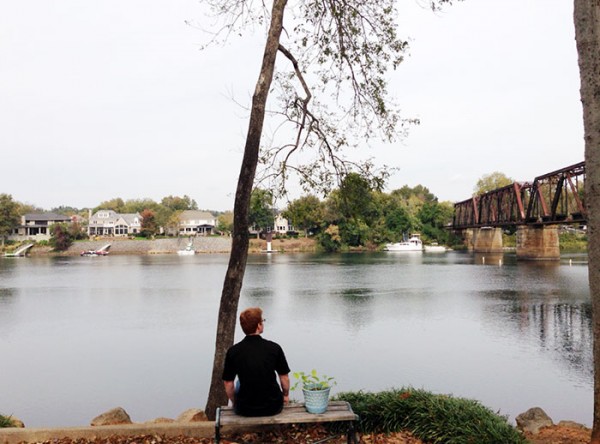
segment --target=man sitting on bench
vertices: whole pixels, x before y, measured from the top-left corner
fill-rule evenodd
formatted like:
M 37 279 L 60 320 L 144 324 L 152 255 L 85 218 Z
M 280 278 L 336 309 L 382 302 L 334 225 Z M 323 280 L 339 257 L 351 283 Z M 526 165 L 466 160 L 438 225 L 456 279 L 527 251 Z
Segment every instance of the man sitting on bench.
M 230 348 L 227 352 L 222 376 L 227 396 L 232 403 L 236 414 L 243 416 L 271 416 L 281 412 L 284 404 L 289 403 L 289 374 L 290 370 L 283 350 L 277 343 L 264 339 L 260 336 L 264 330 L 264 322 L 262 310 L 257 307 L 245 309 L 240 315 L 240 325 L 246 335 L 244 339 Z M 239 386 L 234 383 L 237 375 Z M 276 375 L 278 375 L 280 384 L 278 384 Z

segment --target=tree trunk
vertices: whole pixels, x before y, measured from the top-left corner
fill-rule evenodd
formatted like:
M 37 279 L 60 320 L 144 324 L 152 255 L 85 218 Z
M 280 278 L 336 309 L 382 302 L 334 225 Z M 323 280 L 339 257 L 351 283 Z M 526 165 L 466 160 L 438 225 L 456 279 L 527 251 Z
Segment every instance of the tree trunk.
M 234 223 L 230 259 L 224 282 L 219 310 L 211 385 L 205 411 L 209 419 L 214 420 L 217 406 L 228 404 L 221 377 L 227 350 L 233 344 L 235 331 L 238 304 L 247 260 L 249 243 L 249 227 L 248 218 L 251 194 L 257 165 L 267 100 L 273 76 L 280 37 L 283 26 L 283 16 L 287 0 L 274 0 L 269 31 L 263 57 L 262 66 L 253 96 L 250 118 L 243 159 L 237 185 L 234 207 Z
M 593 329 L 594 383 L 594 409 L 592 438 L 591 443 L 600 444 L 600 83 L 600 0 L 574 0 L 574 19 L 581 85 L 580 92 L 583 112 L 586 170 L 585 195 L 588 217 L 589 282 L 592 305 Z

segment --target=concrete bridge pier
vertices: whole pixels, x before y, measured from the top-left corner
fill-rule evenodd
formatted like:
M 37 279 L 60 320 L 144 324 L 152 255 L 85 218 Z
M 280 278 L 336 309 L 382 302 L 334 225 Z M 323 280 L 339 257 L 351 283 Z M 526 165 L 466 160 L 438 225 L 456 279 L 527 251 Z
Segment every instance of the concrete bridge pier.
M 477 253 L 498 253 L 503 251 L 502 234 L 502 230 L 498 228 L 485 227 L 487 228 L 471 228 L 463 229 L 461 233 L 464 245 L 466 246 L 468 250 Z
M 498 253 L 503 251 L 502 230 L 501 228 L 484 227 L 484 228 L 473 229 L 472 243 L 473 247 L 472 248 L 475 253 Z
M 516 249 L 517 260 L 559 260 L 560 256 L 558 230 L 558 226 L 520 226 L 517 228 Z
M 473 249 L 473 245 L 474 229 L 472 228 L 467 228 L 465 229 L 459 231 L 461 232 L 455 232 L 461 236 L 464 245 L 467 247 L 468 251 L 472 251 Z

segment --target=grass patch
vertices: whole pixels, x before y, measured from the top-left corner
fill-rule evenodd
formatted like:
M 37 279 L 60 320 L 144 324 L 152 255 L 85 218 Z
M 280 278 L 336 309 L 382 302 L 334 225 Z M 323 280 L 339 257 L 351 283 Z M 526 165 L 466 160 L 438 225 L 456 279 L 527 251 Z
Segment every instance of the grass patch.
M 14 425 L 12 421 L 10 416 L 0 415 L 0 428 L 4 428 L 13 427 Z
M 360 418 L 357 428 L 361 433 L 389 433 L 409 430 L 415 436 L 428 443 L 437 444 L 499 444 L 521 444 L 527 442 L 521 433 L 507 422 L 507 417 L 497 414 L 477 401 L 445 395 L 438 395 L 422 390 L 405 388 L 375 393 L 361 392 L 348 392 L 337 395 L 336 399 L 348 401 Z

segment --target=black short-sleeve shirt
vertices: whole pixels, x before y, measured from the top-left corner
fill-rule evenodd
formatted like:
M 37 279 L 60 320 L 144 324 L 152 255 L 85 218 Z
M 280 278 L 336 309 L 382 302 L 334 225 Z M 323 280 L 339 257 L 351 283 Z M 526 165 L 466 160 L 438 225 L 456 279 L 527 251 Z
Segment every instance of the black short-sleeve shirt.
M 288 374 L 290 370 L 283 350 L 277 343 L 264 339 L 259 335 L 249 335 L 229 349 L 226 355 L 222 379 L 226 381 L 233 381 L 237 374 L 240 384 L 235 400 L 235 412 L 244 416 L 267 416 L 279 413 L 283 406 L 283 395 L 275 374 L 284 375 Z

